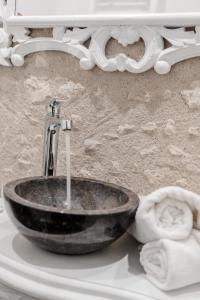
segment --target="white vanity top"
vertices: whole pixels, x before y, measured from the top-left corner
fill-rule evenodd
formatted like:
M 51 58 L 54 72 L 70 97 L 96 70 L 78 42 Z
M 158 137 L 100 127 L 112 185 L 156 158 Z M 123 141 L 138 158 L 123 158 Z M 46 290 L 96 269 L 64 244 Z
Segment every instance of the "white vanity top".
M 61 256 L 49 253 L 38 248 L 33 245 L 19 234 L 8 218 L 5 212 L 0 215 L 0 281 L 10 287 L 18 290 L 29 295 L 40 299 L 57 300 L 109 300 L 148 300 L 152 299 L 161 300 L 200 300 L 200 284 L 195 285 L 174 292 L 166 293 L 159 290 L 146 280 L 144 272 L 139 263 L 137 246 L 134 240 L 128 236 L 124 236 L 121 240 L 105 250 L 88 255 L 80 256 Z

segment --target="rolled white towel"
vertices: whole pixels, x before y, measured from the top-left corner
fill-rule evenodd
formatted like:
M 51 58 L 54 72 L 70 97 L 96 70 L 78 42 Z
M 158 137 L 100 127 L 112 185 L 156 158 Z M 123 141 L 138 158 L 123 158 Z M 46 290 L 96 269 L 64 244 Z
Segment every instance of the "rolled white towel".
M 148 243 L 144 245 L 140 254 L 140 261 L 144 269 L 147 274 L 147 277 L 154 285 L 163 290 L 168 291 L 176 289 L 200 282 L 200 245 L 199 241 L 200 237 L 200 233 L 194 230 L 189 238 L 185 240 L 179 241 L 175 241 L 166 239 L 162 239 L 154 242 Z
M 129 234 L 133 235 L 136 239 L 142 243 L 145 243 L 163 238 L 166 238 L 174 240 L 179 240 L 186 239 L 190 235 L 192 228 L 200 229 L 200 196 L 192 192 L 179 187 L 171 186 L 173 187 L 165 187 L 158 190 L 141 199 L 139 207 L 136 213 L 135 223 L 128 230 Z

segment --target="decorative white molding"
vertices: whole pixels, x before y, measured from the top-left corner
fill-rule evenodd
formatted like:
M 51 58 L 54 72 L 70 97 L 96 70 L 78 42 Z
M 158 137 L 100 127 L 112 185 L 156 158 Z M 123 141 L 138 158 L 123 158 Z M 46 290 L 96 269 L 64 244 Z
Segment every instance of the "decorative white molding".
M 6 31 L 2 28 L 0 28 L 0 65 L 7 66 L 11 66 L 10 58 L 11 56 L 11 47 L 10 47 L 12 43 L 11 36 L 5 32 Z
M 108 72 L 119 71 L 121 72 L 126 71 L 133 73 L 142 73 L 154 67 L 155 71 L 159 74 L 167 74 L 173 65 L 183 60 L 195 57 L 200 56 L 200 26 L 196 26 L 194 30 L 186 31 L 186 28 L 171 29 L 159 26 L 104 26 L 100 27 L 78 28 L 75 27 L 71 30 L 63 26 L 54 27 L 52 38 L 32 38 L 28 29 L 22 26 L 8 27 L 6 31 L 0 28 L 0 64 L 6 66 L 23 66 L 25 55 L 40 51 L 55 50 L 64 52 L 73 55 L 79 59 L 81 68 L 86 70 L 90 70 L 96 65 L 101 69 Z M 144 41 L 145 49 L 145 55 L 138 61 L 122 53 L 110 58 L 106 57 L 106 47 L 110 39 L 114 39 L 124 46 L 133 45 L 141 39 Z M 170 46 L 166 48 L 163 40 L 167 40 Z M 89 48 L 84 44 L 90 39 Z M 19 44 L 11 46 L 11 42 Z

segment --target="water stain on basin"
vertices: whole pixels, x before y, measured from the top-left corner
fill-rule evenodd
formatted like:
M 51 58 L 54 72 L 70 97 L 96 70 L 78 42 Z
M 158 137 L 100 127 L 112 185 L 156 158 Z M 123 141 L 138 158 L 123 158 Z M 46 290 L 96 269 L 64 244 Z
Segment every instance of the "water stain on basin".
M 72 206 L 70 210 L 65 207 L 66 193 L 66 177 L 31 177 L 10 182 L 4 188 L 5 206 L 11 219 L 21 234 L 38 246 L 51 252 L 63 254 L 83 254 L 102 249 L 108 246 L 123 235 L 130 224 L 134 222 L 135 214 L 139 201 L 137 195 L 126 189 L 113 184 L 110 184 L 95 180 L 82 178 L 72 178 L 71 197 Z

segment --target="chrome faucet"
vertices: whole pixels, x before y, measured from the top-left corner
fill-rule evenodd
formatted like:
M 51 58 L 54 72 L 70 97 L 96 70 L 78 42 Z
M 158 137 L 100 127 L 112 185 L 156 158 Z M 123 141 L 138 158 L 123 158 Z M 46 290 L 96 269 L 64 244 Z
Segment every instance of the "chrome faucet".
M 61 120 L 60 117 L 60 104 L 65 101 L 57 99 L 53 99 L 48 105 L 48 110 L 45 123 L 44 136 L 44 140 L 43 161 L 43 176 L 56 176 L 57 160 L 58 144 L 60 127 L 63 131 L 64 131 L 73 129 L 72 128 L 72 121 L 70 120 Z

